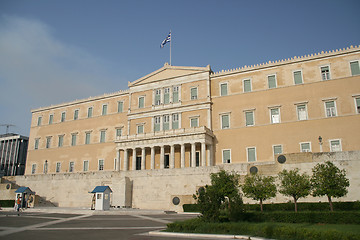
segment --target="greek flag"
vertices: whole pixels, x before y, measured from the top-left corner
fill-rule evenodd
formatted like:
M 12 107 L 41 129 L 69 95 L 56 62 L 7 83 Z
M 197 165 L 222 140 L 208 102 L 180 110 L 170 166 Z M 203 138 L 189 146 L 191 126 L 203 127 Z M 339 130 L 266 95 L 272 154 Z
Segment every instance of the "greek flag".
M 168 36 L 163 40 L 160 46 L 160 48 L 163 48 L 166 43 L 171 42 L 171 32 L 169 32 Z

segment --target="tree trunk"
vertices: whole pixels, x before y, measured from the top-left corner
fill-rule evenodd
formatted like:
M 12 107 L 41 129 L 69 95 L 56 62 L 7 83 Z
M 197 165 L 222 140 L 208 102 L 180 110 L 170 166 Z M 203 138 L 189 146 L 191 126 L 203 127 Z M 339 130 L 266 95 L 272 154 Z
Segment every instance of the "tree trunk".
M 330 210 L 333 211 L 333 206 L 331 198 L 331 196 L 327 196 L 328 198 L 329 203 L 330 207 Z
M 294 197 L 295 211 L 296 213 L 297 211 L 297 199 Z
M 261 212 L 263 212 L 263 206 L 262 199 L 260 199 L 260 202 Z

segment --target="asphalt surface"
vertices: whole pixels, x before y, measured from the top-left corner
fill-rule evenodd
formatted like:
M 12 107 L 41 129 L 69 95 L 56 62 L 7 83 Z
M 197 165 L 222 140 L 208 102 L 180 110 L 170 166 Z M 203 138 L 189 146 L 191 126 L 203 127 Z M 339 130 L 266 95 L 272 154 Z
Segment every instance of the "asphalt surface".
M 109 239 L 129 239 L 133 240 L 160 239 L 200 239 L 198 238 L 188 238 L 180 236 L 153 236 L 149 235 L 149 231 L 155 231 L 165 229 L 167 223 L 196 217 L 196 215 L 172 214 L 158 214 L 154 215 L 136 214 L 108 215 L 96 215 L 84 213 L 80 214 L 45 213 L 39 212 L 22 212 L 19 217 L 16 212 L 6 212 L 0 211 L 0 239 L 5 239 L 9 240 L 18 239 L 62 239 L 90 240 Z

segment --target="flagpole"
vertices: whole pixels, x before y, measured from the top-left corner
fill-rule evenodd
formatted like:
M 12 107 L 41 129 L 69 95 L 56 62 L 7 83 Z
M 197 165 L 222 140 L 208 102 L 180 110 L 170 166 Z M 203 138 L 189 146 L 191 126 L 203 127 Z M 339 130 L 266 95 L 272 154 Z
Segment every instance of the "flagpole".
M 171 44 L 172 40 L 171 38 L 170 40 L 170 67 L 171 65 L 171 48 L 172 42 Z M 170 29 L 170 33 L 171 35 L 171 31 Z M 172 39 L 172 36 L 171 37 Z

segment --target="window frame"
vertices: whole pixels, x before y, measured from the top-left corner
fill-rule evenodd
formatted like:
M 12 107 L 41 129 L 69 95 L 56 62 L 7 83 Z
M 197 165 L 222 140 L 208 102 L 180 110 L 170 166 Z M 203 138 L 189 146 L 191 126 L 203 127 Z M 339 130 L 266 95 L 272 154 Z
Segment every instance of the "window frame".
M 86 133 L 85 131 L 85 145 L 87 145 L 91 143 L 91 131 L 87 131 Z
M 42 122 L 42 116 L 38 116 L 37 121 L 37 126 L 41 126 Z
M 78 120 L 79 118 L 79 109 L 75 109 L 74 112 L 73 120 Z
M 66 111 L 64 111 L 61 113 L 61 117 L 60 122 L 65 122 L 66 120 Z
M 274 144 L 276 145 L 272 145 L 273 155 L 275 158 L 276 156 L 277 155 L 283 154 L 284 150 L 283 152 L 283 145 L 281 144 Z M 281 148 L 281 152 L 279 153 L 275 153 L 275 147 L 280 147 Z
M 351 60 L 353 61 L 349 61 L 350 72 L 350 76 L 356 76 L 360 75 L 360 60 Z M 353 72 L 351 66 L 352 63 L 356 63 L 356 61 L 358 66 L 359 72 L 358 74 L 353 74 Z
M 144 134 L 145 130 L 145 126 L 144 125 L 146 124 L 142 123 L 141 124 L 137 124 L 136 126 L 137 132 L 137 134 Z M 141 132 L 139 131 L 141 128 L 142 131 Z
M 250 146 L 252 147 L 246 147 L 246 150 L 247 162 L 257 162 L 257 156 L 256 147 L 254 146 Z M 255 156 L 254 155 L 255 160 L 253 161 L 249 161 L 249 151 L 250 149 L 254 149 L 255 151 L 254 150 Z
M 356 114 L 360 114 L 360 95 L 356 96 L 354 96 L 354 98 L 355 112 Z M 357 103 L 357 99 L 359 99 L 359 106 Z
M 255 110 L 246 110 L 244 111 L 245 121 L 245 125 L 246 127 L 255 126 Z M 252 120 L 253 124 L 248 124 L 247 121 L 247 113 L 252 113 Z
M 70 173 L 74 172 L 75 161 L 74 163 L 74 161 L 70 161 L 69 164 L 69 172 L 72 172 Z
M 36 174 L 36 172 L 37 164 L 32 164 L 31 173 L 32 174 Z
M 243 86 L 243 93 L 252 92 L 253 91 L 252 88 L 252 79 L 250 78 L 246 78 L 248 79 L 244 79 L 242 80 Z M 248 91 L 246 91 L 245 86 L 245 81 L 249 81 L 250 85 L 248 86 L 250 86 L 250 90 Z
M 87 118 L 92 118 L 93 116 L 93 108 L 94 110 L 93 106 L 89 107 L 88 106 L 87 113 Z
M 330 152 L 341 152 L 342 150 L 342 144 L 341 139 L 329 139 L 329 146 Z M 333 147 L 332 146 L 332 142 L 335 142 L 333 141 L 338 141 L 339 143 L 339 151 L 334 151 Z
M 108 113 L 108 104 L 103 104 L 102 107 L 102 116 L 104 116 L 108 115 L 107 111 Z
M 198 98 L 198 87 L 191 87 L 190 90 L 190 100 L 197 100 Z M 195 95 L 193 95 L 193 89 L 195 91 Z
M 83 160 L 83 172 L 88 172 L 89 170 L 89 162 L 90 164 L 89 160 Z
M 172 115 L 171 113 L 171 118 L 172 124 L 171 129 L 179 129 L 180 127 L 180 113 L 173 113 Z M 176 128 L 173 126 L 177 126 Z
M 267 75 L 268 85 L 268 89 L 274 89 L 278 87 L 277 80 L 277 74 L 269 74 L 271 75 Z M 275 87 L 270 87 L 270 80 L 269 82 L 270 79 L 269 78 L 271 77 L 274 76 Z
M 230 129 L 231 127 L 230 113 L 224 113 L 220 114 L 220 129 Z M 228 117 L 228 126 L 224 126 L 224 121 L 223 117 L 227 117 L 226 116 Z
M 71 136 L 71 146 L 76 146 L 77 144 L 77 135 L 79 134 L 75 133 L 72 133 Z
M 34 150 L 38 150 L 39 148 L 39 146 L 40 138 L 35 138 L 34 145 Z
M 219 96 L 227 96 L 229 95 L 228 82 L 223 82 L 219 83 Z M 222 86 L 226 86 L 225 89 L 225 93 L 223 93 L 223 89 Z
M 298 70 L 294 70 L 293 73 L 293 79 L 294 85 L 300 85 L 304 83 L 303 74 L 302 69 Z M 300 72 L 301 83 L 300 81 L 300 83 L 296 83 L 295 73 L 297 73 Z
M 98 162 L 98 171 L 103 171 L 104 170 L 104 166 L 105 162 L 104 159 L 99 159 Z M 101 163 L 103 164 L 100 164 Z
M 308 116 L 307 103 L 297 103 L 299 104 L 295 104 L 296 108 L 297 120 L 300 121 L 304 121 L 309 119 Z M 305 112 L 305 119 L 300 119 L 299 108 L 299 107 L 303 106 L 304 106 Z
M 54 114 L 50 114 L 49 117 L 48 125 L 49 123 L 49 125 L 53 124 L 54 116 Z
M 331 71 L 330 64 L 326 65 L 323 65 L 319 67 L 320 69 L 321 79 L 322 81 L 331 80 Z M 323 72 L 323 70 L 322 69 L 327 67 L 328 69 L 328 73 L 324 75 Z M 326 76 L 325 78 L 323 77 Z
M 232 162 L 231 159 L 232 161 L 231 154 L 231 149 L 222 149 L 222 164 L 228 164 Z M 228 160 L 230 161 L 225 162 L 224 157 L 224 155 L 225 151 L 229 151 L 230 160 L 229 158 Z
M 338 115 L 337 110 L 336 99 L 327 99 L 329 100 L 324 100 L 324 104 L 325 116 L 326 118 L 337 117 Z M 328 111 L 327 111 L 328 109 L 326 105 L 326 103 L 329 103 L 332 102 L 334 103 L 334 114 L 335 114 L 334 116 L 330 116 L 328 115 Z M 329 109 L 331 109 L 330 107 Z
M 144 96 L 139 96 L 138 99 L 138 108 L 141 109 L 145 108 L 145 96 L 143 95 Z M 141 99 L 143 99 L 142 101 L 141 103 Z
M 180 102 L 180 87 L 178 84 L 177 86 L 173 86 L 172 89 L 173 93 L 172 91 L 172 103 L 176 103 Z M 177 99 L 174 98 L 178 97 L 177 98 Z M 174 94 L 175 93 L 177 94 Z
M 61 171 L 61 162 L 56 162 L 55 169 L 56 167 L 55 171 L 56 173 L 60 173 Z
M 199 127 L 199 116 L 194 117 L 196 116 L 192 117 L 190 117 L 190 128 L 194 128 Z M 196 120 L 196 126 L 193 126 L 192 124 L 192 120 Z
M 51 148 L 51 144 L 52 136 L 48 136 L 47 138 L 46 136 L 46 143 L 45 148 L 47 149 Z
M 101 131 L 100 129 L 100 136 L 99 143 L 105 143 L 106 141 L 106 129 L 102 129 Z
M 270 117 L 270 123 L 273 124 L 277 124 L 281 123 L 281 114 L 280 107 L 271 107 L 270 109 L 269 107 Z M 278 122 L 273 122 L 273 119 L 272 110 L 276 110 L 274 109 L 278 109 L 278 112 L 279 118 Z
M 63 147 L 64 135 L 63 133 L 62 135 L 58 135 L 58 147 Z
M 300 147 L 300 152 L 312 152 L 312 149 L 311 142 L 301 142 L 299 143 Z M 303 151 L 304 149 L 303 148 L 303 144 L 309 144 L 309 151 Z
M 170 87 L 165 87 L 163 90 L 163 104 L 170 104 L 171 101 L 170 96 Z
M 155 106 L 159 106 L 161 105 L 161 101 L 162 97 L 161 96 L 161 89 L 155 89 L 154 92 L 154 104 Z
M 165 114 L 167 115 L 163 115 L 162 118 L 163 118 L 162 129 L 164 131 L 170 130 L 171 129 L 170 126 L 170 114 Z
M 118 114 L 119 113 L 123 113 L 124 111 L 124 101 L 118 101 L 117 104 L 118 102 L 117 109 Z

